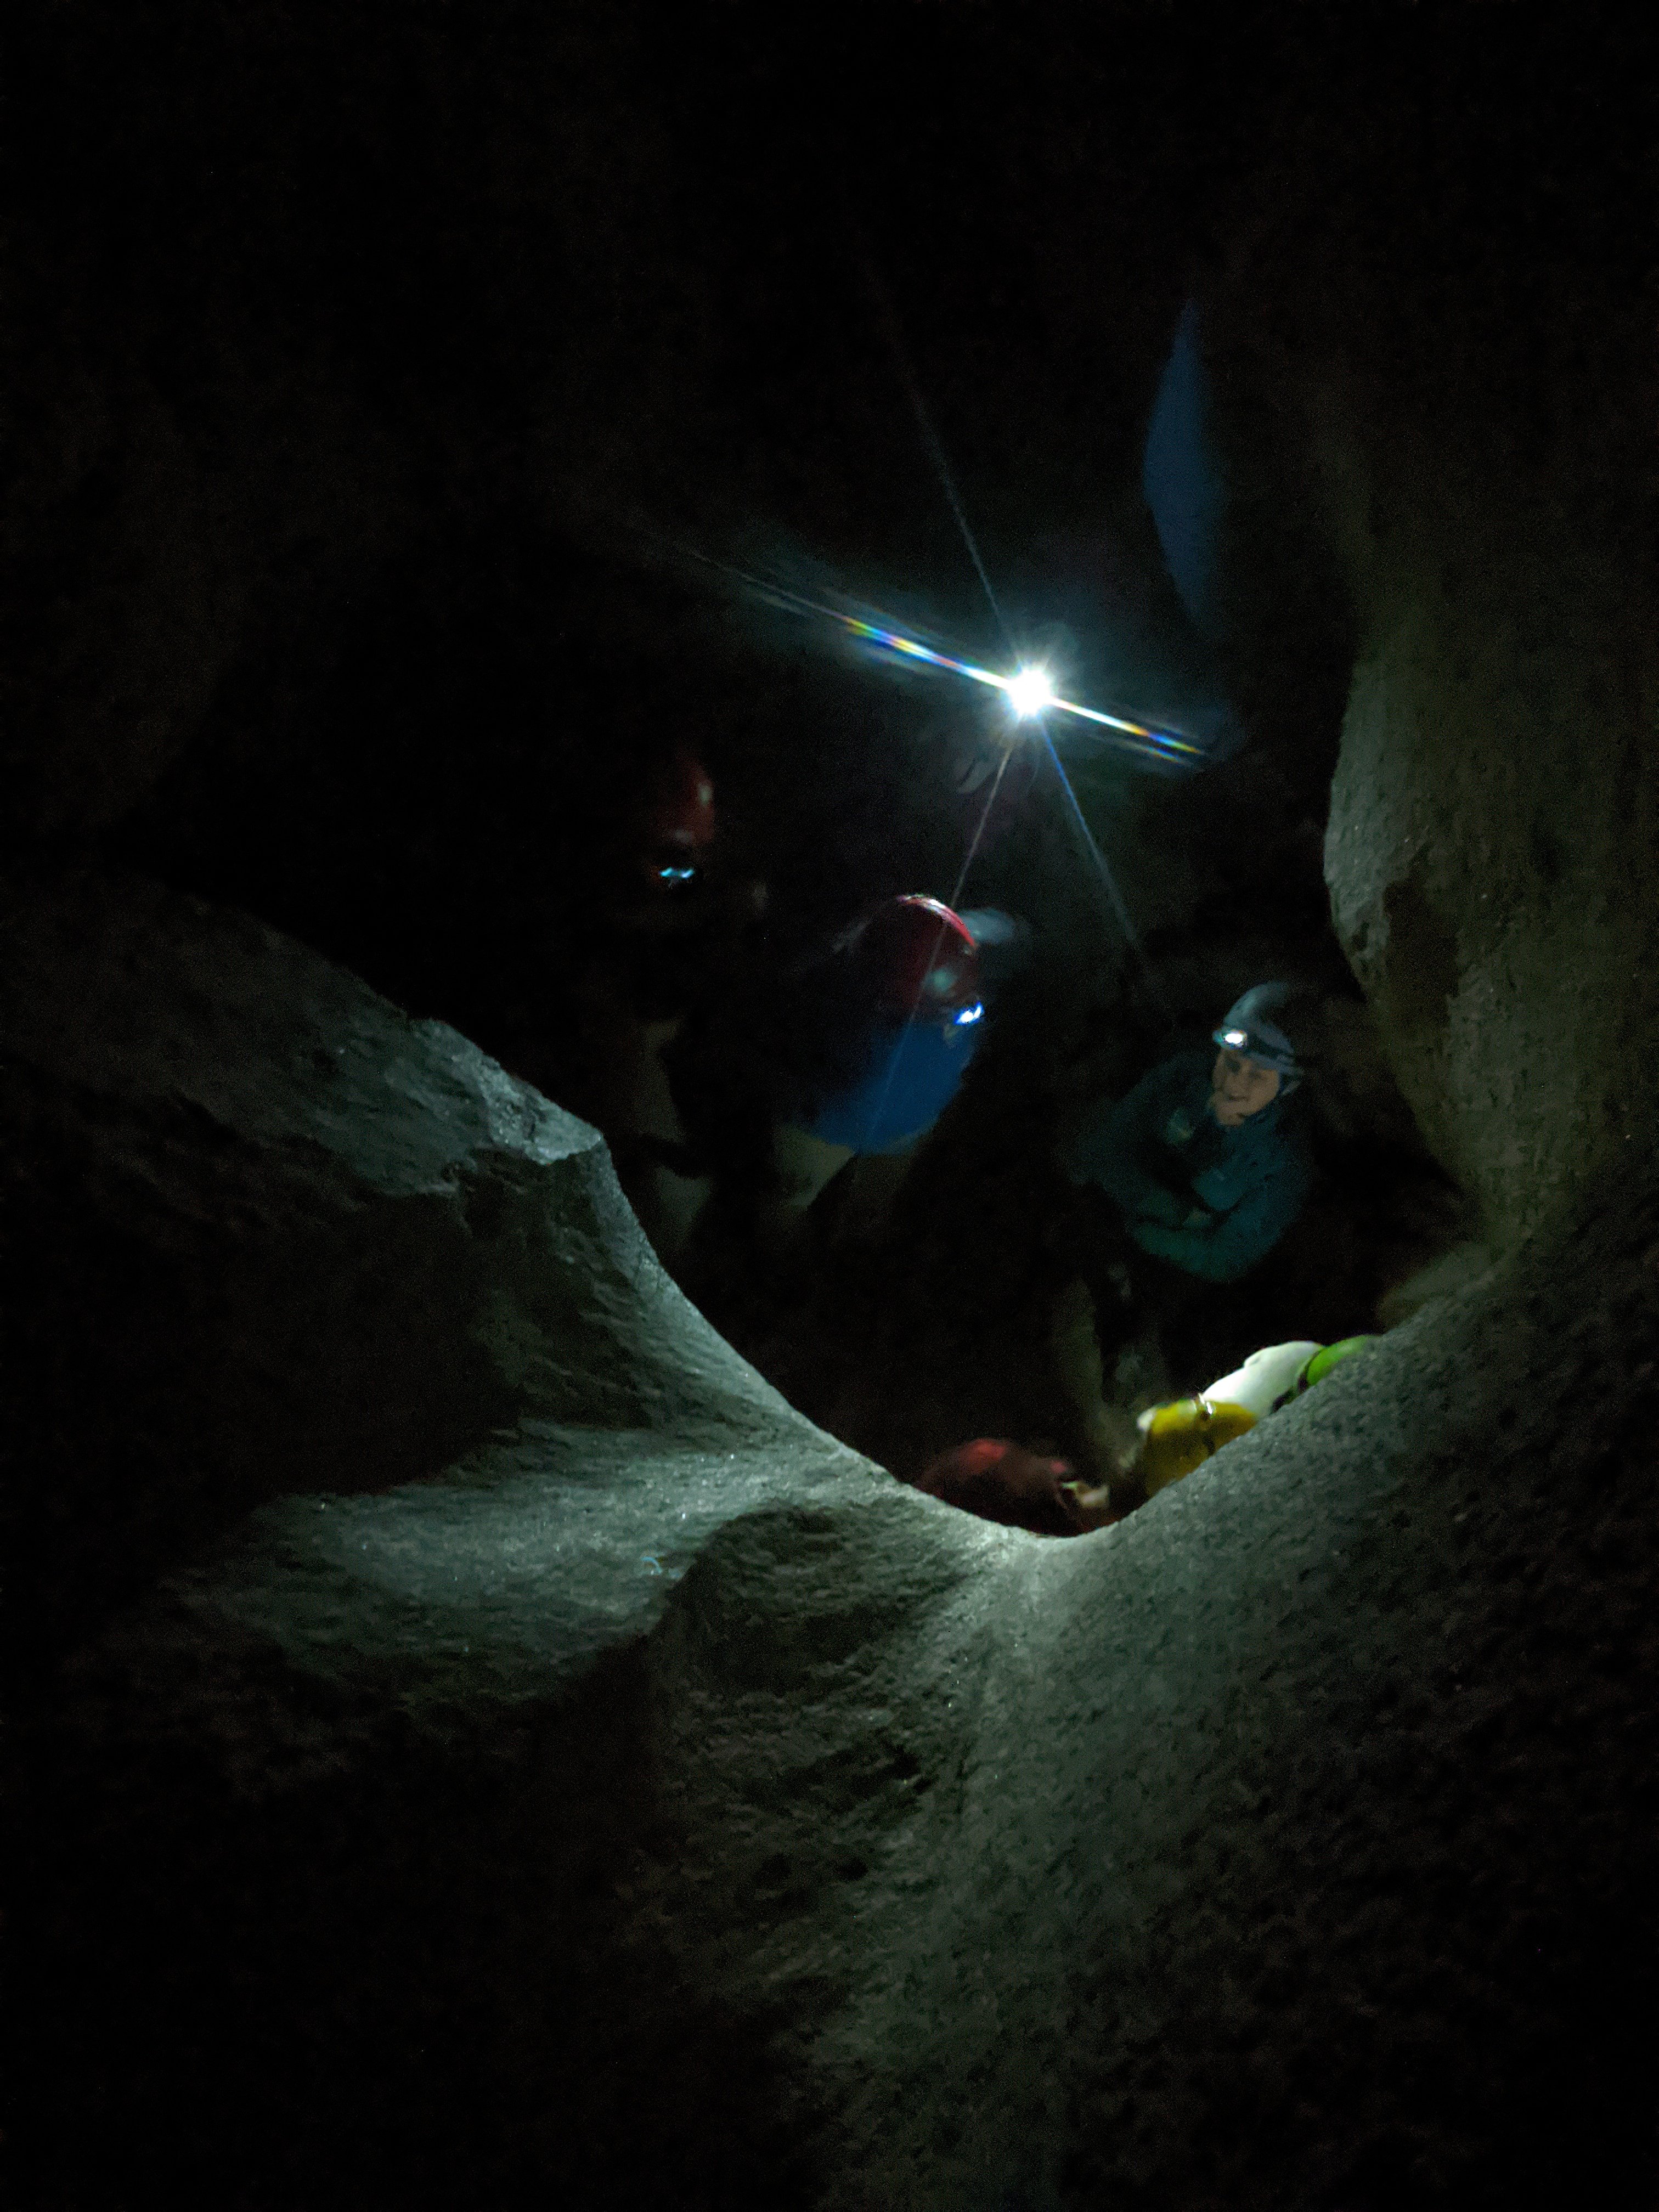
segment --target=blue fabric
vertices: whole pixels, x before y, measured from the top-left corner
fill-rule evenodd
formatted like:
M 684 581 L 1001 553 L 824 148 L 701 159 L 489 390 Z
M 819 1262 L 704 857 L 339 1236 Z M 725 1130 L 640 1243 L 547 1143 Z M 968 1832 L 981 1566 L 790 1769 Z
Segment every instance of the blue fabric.
M 931 1019 L 915 1021 L 907 1030 L 886 1025 L 873 1036 L 864 1072 L 855 1083 L 829 1100 L 805 1126 L 814 1137 L 865 1153 L 889 1151 L 915 1139 L 933 1126 L 957 1093 L 979 1041 L 981 1024 L 945 1026 Z
M 1187 611 L 1200 633 L 1214 642 L 1220 627 L 1217 592 L 1219 538 L 1227 495 L 1212 433 L 1207 374 L 1202 357 L 1196 304 L 1189 300 L 1180 318 L 1154 403 L 1143 453 L 1142 484 L 1169 569 Z
M 1232 1129 L 1221 1128 L 1209 1111 L 1212 1059 L 1203 1054 L 1182 1054 L 1155 1068 L 1121 1101 L 1096 1108 L 1063 1156 L 1062 1164 L 1072 1182 L 1098 1183 L 1117 1203 L 1129 1233 L 1142 1249 L 1206 1280 L 1233 1281 L 1264 1258 L 1302 1210 L 1311 1186 L 1313 1170 L 1305 1142 L 1285 1121 L 1279 1100 Z

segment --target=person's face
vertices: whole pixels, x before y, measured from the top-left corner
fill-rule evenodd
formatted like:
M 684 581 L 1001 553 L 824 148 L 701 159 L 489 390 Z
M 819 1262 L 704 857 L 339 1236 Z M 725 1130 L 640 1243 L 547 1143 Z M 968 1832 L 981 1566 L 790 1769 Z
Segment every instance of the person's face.
M 1268 1105 L 1279 1094 L 1282 1079 L 1279 1072 L 1259 1064 L 1232 1050 L 1222 1049 L 1213 1065 L 1211 1109 L 1214 1120 L 1223 1127 L 1234 1127 Z

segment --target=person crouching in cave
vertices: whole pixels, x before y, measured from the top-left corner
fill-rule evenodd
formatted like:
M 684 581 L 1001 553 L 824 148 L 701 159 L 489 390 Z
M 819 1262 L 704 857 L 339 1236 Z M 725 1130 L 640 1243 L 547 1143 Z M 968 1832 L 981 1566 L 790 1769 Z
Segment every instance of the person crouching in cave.
M 602 1130 L 624 1191 L 659 1255 L 667 1258 L 682 1246 L 709 1194 L 709 1176 L 689 1147 L 663 1056 L 714 982 L 730 946 L 763 921 L 769 898 L 764 882 L 714 866 L 721 829 L 713 781 L 701 760 L 682 742 L 646 763 L 617 841 L 601 865 L 607 890 L 595 901 L 586 945 L 572 948 L 574 1020 L 561 1040 L 561 1058 L 546 1073 L 532 1062 L 524 1071 Z
M 1121 1100 L 1097 1106 L 1062 1152 L 1060 1164 L 1072 1185 L 1098 1188 L 1110 1203 L 1120 1235 L 1108 1237 L 1090 1272 L 1112 1283 L 1122 1320 L 1139 1334 L 1129 1366 L 1128 1395 L 1149 1401 L 1169 1394 L 1158 1340 L 1159 1327 L 1183 1302 L 1182 1283 L 1231 1284 L 1243 1279 L 1271 1251 L 1301 1212 L 1313 1183 L 1310 1148 L 1289 1106 L 1304 1073 L 1292 1039 L 1277 1019 L 1297 994 L 1290 984 L 1257 984 L 1235 1002 L 1212 1036 L 1216 1054 L 1181 1053 L 1152 1070 Z M 1104 1388 L 1096 1303 L 1081 1279 L 1070 1283 L 1054 1303 L 1052 1339 L 1060 1382 L 1079 1417 L 1096 1470 L 1106 1477 L 1123 1465 L 1123 1408 L 1109 1405 Z
M 823 1189 L 856 1158 L 858 1187 L 844 1194 L 842 1230 L 873 1224 L 897 1190 L 917 1146 L 956 1096 L 976 1049 L 985 1010 L 978 946 L 963 919 L 932 897 L 912 894 L 888 901 L 857 927 L 839 948 L 841 1019 L 856 1044 L 848 1073 L 830 1087 L 780 1115 L 772 1141 L 775 1191 L 767 1231 L 773 1242 L 790 1237 Z

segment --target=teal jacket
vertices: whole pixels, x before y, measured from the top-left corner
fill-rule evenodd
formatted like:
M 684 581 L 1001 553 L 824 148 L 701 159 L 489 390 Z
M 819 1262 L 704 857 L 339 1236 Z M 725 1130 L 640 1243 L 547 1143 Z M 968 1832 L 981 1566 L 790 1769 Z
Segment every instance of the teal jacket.
M 1222 1129 L 1209 1112 L 1212 1057 L 1195 1053 L 1181 1054 L 1152 1071 L 1122 1100 L 1096 1108 L 1062 1157 L 1062 1165 L 1073 1183 L 1095 1182 L 1106 1191 L 1121 1211 L 1128 1233 L 1144 1250 L 1202 1279 L 1225 1283 L 1244 1275 L 1267 1255 L 1300 1212 L 1311 1187 L 1312 1169 L 1307 1146 L 1277 1100 L 1234 1129 Z

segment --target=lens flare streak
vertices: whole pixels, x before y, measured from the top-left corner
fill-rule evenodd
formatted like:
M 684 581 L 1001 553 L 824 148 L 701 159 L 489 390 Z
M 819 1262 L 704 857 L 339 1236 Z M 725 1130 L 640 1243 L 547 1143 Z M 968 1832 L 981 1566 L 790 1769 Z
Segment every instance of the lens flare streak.
M 1054 696 L 1043 677 L 1042 696 L 1033 708 L 1031 686 L 1037 672 L 1023 668 L 1006 675 L 939 652 L 901 631 L 827 605 L 775 582 L 698 553 L 693 557 L 735 578 L 762 599 L 784 610 L 833 622 L 858 640 L 905 659 L 944 671 L 1013 696 L 1010 703 L 1018 716 L 1038 724 L 1048 714 L 1064 714 L 1097 726 L 1121 748 L 1188 768 L 1202 767 L 1206 757 L 1204 748 L 1175 732 L 1161 729 Z
M 1021 687 L 1031 682 L 1029 671 L 1006 675 L 942 653 L 900 632 L 863 619 L 830 610 L 821 610 L 854 636 L 900 656 L 933 666 L 1018 698 Z M 1184 738 L 1049 694 L 1042 702 L 1040 712 L 1068 714 L 1114 732 L 1117 738 L 1159 757 L 1198 763 L 1202 757 L 1202 749 Z

